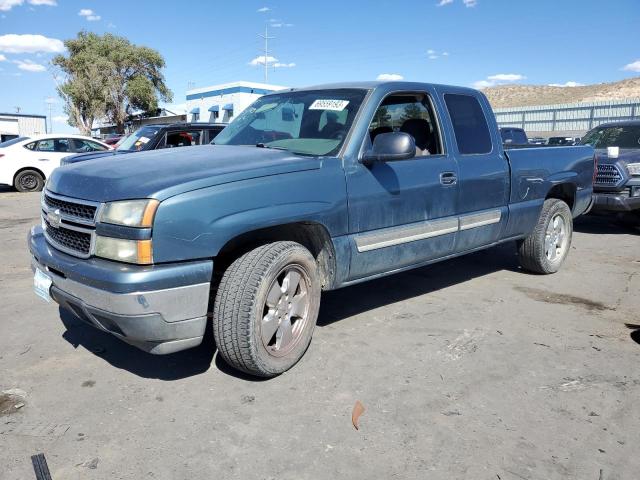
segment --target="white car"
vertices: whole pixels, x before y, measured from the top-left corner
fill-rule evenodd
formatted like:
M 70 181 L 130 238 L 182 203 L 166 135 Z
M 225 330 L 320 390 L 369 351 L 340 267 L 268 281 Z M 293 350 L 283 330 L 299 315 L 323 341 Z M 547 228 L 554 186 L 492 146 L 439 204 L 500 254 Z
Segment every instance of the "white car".
M 0 143 L 0 184 L 13 185 L 19 192 L 29 192 L 40 191 L 43 187 L 46 179 L 55 168 L 59 167 L 62 158 L 71 154 L 107 150 L 112 148 L 108 145 L 95 139 L 78 135 L 68 134 L 48 134 L 29 137 L 20 137 Z

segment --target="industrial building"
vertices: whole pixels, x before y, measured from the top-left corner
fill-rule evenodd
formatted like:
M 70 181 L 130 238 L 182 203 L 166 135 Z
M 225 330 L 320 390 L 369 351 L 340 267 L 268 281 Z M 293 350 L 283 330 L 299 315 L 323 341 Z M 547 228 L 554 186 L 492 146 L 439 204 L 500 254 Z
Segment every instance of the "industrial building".
M 194 122 L 229 122 L 257 99 L 262 96 L 288 87 L 244 81 L 235 82 L 204 87 L 188 90 L 186 94 L 188 120 Z
M 47 123 L 46 116 L 42 115 L 37 115 L 13 113 L 0 113 L 0 141 L 3 142 L 21 136 L 29 136 L 47 133 Z

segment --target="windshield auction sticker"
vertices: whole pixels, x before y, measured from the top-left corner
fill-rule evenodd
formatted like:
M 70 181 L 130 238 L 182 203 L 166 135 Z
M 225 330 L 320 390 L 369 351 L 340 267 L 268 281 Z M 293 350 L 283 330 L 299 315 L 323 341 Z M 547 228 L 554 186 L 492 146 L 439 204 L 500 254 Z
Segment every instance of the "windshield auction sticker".
M 339 111 L 343 111 L 350 101 L 342 100 L 322 99 L 318 99 L 313 102 L 309 108 L 309 110 L 324 110 Z

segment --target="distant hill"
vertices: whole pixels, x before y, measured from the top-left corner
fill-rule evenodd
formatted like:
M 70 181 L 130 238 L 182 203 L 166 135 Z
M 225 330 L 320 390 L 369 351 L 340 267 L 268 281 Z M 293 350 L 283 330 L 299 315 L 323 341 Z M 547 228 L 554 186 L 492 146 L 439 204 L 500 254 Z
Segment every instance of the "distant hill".
M 640 77 L 615 82 L 573 87 L 556 87 L 540 85 L 504 85 L 486 88 L 482 90 L 487 96 L 493 108 L 513 107 L 570 103 L 602 101 L 631 98 L 640 98 Z

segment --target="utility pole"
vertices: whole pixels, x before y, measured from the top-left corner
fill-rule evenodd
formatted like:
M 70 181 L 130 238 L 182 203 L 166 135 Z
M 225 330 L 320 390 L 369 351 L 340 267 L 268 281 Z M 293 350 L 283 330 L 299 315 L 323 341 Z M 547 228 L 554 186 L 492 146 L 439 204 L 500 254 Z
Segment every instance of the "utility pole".
M 268 40 L 277 38 L 276 37 L 268 35 L 268 23 L 265 27 L 265 35 L 259 34 L 258 36 L 264 39 L 265 43 L 264 48 L 264 82 L 267 83 L 268 81 L 268 67 L 269 69 L 268 60 Z
M 52 113 L 53 105 L 55 101 L 52 97 L 48 97 L 44 100 L 48 108 L 49 126 L 49 132 L 47 133 L 52 133 L 52 126 L 53 128 L 52 121 Z

